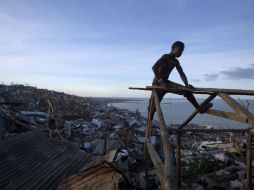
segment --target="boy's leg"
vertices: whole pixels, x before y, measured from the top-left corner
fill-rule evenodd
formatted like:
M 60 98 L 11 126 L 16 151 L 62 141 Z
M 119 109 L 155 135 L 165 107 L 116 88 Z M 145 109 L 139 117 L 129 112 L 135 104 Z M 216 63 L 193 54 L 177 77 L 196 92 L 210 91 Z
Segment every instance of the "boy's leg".
M 214 105 L 211 103 L 206 104 L 203 106 L 201 108 L 193 94 L 191 93 L 185 93 L 184 95 L 187 99 L 199 112 L 199 113 L 203 114 L 204 113 Z
M 189 92 L 183 93 L 179 93 L 181 92 L 175 94 L 182 95 L 187 98 L 188 101 L 197 109 L 201 108 L 200 107 L 200 106 L 196 100 L 196 99 L 193 94 Z M 182 85 L 171 81 L 169 81 L 169 85 L 176 88 L 182 87 L 186 87 Z
M 200 106 L 197 101 L 193 94 L 191 93 L 184 93 L 184 97 L 186 97 L 189 102 L 197 109 L 201 108 L 200 107 Z
M 192 105 L 198 110 L 199 110 L 199 114 L 200 112 L 201 114 L 206 112 L 207 110 L 213 106 L 213 104 L 211 103 L 209 103 L 201 107 L 200 106 L 193 94 L 191 92 L 187 92 L 183 94 Z M 169 84 L 177 88 L 178 87 L 184 87 L 183 85 L 170 81 L 170 83 Z M 178 94 L 181 95 L 181 93 Z

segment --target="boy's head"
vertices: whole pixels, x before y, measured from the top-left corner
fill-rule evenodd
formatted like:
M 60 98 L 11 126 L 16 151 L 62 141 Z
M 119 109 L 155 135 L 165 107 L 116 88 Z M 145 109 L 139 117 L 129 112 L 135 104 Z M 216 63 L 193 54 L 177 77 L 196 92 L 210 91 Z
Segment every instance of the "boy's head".
M 181 56 L 185 46 L 183 42 L 179 41 L 177 41 L 173 43 L 171 49 L 171 54 L 173 54 L 176 58 L 177 56 L 177 58 Z

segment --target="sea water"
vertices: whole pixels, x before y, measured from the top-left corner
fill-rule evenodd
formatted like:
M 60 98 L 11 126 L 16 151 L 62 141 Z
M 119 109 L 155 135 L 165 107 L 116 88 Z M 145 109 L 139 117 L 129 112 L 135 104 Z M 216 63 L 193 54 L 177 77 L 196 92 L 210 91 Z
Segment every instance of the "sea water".
M 191 114 L 195 110 L 193 106 L 185 99 L 181 98 L 166 98 L 162 100 L 161 105 L 165 121 L 167 125 L 172 124 L 180 124 L 184 122 Z M 220 117 L 212 116 L 208 114 L 199 114 L 190 122 L 193 123 L 203 125 L 207 125 L 212 126 L 216 128 L 243 128 L 247 127 L 247 124 L 226 119 Z M 127 109 L 131 111 L 135 111 L 138 110 L 142 116 L 147 117 L 149 98 L 134 98 L 121 102 L 108 104 L 115 107 L 123 109 Z M 226 111 L 233 112 L 235 111 L 222 100 L 220 99 L 215 99 L 211 102 L 215 105 L 211 108 L 214 109 Z M 249 109 L 254 114 L 254 100 L 241 100 L 237 99 L 238 103 Z M 198 99 L 198 103 L 204 101 L 204 99 Z M 154 119 L 158 120 L 157 119 L 157 115 L 156 113 Z

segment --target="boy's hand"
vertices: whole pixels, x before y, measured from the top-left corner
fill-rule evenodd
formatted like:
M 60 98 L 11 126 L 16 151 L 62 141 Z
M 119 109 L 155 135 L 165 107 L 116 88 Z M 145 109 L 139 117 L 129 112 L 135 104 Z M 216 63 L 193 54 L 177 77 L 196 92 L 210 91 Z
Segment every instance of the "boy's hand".
M 190 84 L 189 83 L 186 87 L 190 88 L 191 89 L 195 89 L 195 87 Z
M 159 79 L 158 81 L 160 85 L 165 86 L 166 84 L 166 83 L 163 79 Z

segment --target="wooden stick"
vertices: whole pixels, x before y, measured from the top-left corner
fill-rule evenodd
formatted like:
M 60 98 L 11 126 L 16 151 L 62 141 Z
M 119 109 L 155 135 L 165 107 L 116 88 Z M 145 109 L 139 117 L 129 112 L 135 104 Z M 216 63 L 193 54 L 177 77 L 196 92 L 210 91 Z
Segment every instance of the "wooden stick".
M 150 105 L 148 114 L 147 119 L 148 117 L 147 122 L 147 126 L 145 132 L 145 136 L 144 149 L 144 153 L 145 169 L 145 176 L 146 186 L 149 187 L 149 178 L 148 173 L 149 165 L 148 148 L 147 143 L 147 139 L 149 139 L 151 135 L 152 121 L 150 117 L 152 110 L 152 101 L 150 100 L 151 101 L 151 105 Z M 152 94 L 151 99 L 153 96 L 153 91 Z
M 165 183 L 164 179 L 165 179 L 163 168 L 164 170 L 164 165 L 161 160 L 155 149 L 150 140 L 151 139 L 146 139 L 148 151 L 150 155 L 150 157 L 156 170 L 156 171 L 160 178 L 161 183 L 165 190 Z
M 172 128 L 168 128 L 168 130 L 169 132 L 173 131 L 179 133 L 177 132 L 182 133 L 188 132 L 197 133 L 201 133 L 199 132 L 207 133 L 211 133 L 226 132 L 247 132 L 250 130 L 246 128 L 247 129 L 235 129 L 231 128 L 221 129 L 184 129 Z
M 182 129 L 184 127 L 198 114 L 198 110 L 195 110 L 189 117 L 188 119 L 184 121 L 182 125 L 178 127 L 178 129 Z M 200 106 L 202 107 L 203 106 L 207 104 L 213 100 L 217 95 L 215 94 L 213 94 L 209 96 L 206 100 L 202 102 Z
M 178 187 L 181 187 L 181 135 L 178 131 L 177 136 L 177 181 Z
M 246 116 L 239 115 L 238 113 L 229 112 L 218 110 L 213 109 L 209 109 L 206 113 L 212 115 L 225 118 L 227 119 L 231 119 L 232 120 L 241 122 L 246 123 L 248 123 L 248 120 Z
M 247 190 L 252 190 L 252 142 L 253 134 L 250 132 L 249 132 L 247 140 L 247 144 L 246 157 L 246 161 L 247 183 Z M 250 126 L 250 128 L 253 128 L 253 126 Z
M 176 184 L 175 165 L 173 154 L 173 150 L 169 142 L 169 137 L 168 133 L 166 129 L 166 126 L 162 111 L 161 109 L 157 91 L 155 90 L 153 90 L 155 103 L 160 126 L 161 136 L 163 144 L 163 150 L 165 157 L 164 178 L 165 176 L 165 186 L 167 190 L 177 190 L 178 188 Z
M 219 95 L 229 106 L 243 117 L 247 117 L 248 121 L 246 122 L 251 123 L 251 127 L 254 127 L 254 115 L 250 112 L 244 107 L 237 102 L 232 98 L 226 94 L 222 93 L 219 94 Z

